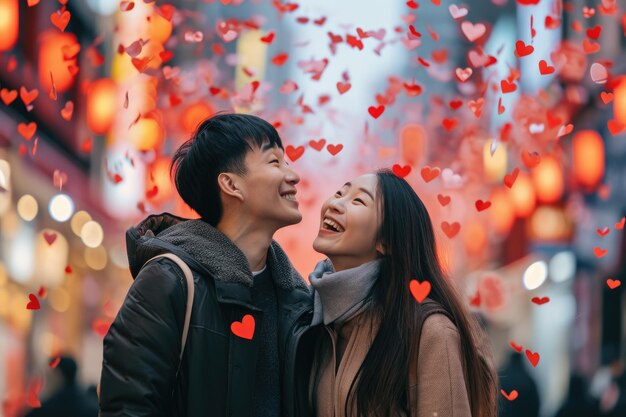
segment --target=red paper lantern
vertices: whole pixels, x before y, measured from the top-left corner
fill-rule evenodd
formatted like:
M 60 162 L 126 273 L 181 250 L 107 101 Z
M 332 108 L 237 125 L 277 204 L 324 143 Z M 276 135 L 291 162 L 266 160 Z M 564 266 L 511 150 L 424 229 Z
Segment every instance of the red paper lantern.
M 605 165 L 604 144 L 602 139 L 596 131 L 588 130 L 583 130 L 576 133 L 573 139 L 573 165 L 574 175 L 576 182 L 586 188 L 590 189 L 596 186 L 601 180 L 603 176 Z
M 0 51 L 7 51 L 14 47 L 17 41 L 19 33 L 19 7 L 18 0 L 0 0 L 0 33 L 3 33 L 0 37 Z
M 109 131 L 113 123 L 117 111 L 119 111 L 120 104 L 117 97 L 118 91 L 117 84 L 112 80 L 108 78 L 103 78 L 95 81 L 91 84 L 87 96 L 87 123 L 90 130 L 97 134 L 104 134 Z

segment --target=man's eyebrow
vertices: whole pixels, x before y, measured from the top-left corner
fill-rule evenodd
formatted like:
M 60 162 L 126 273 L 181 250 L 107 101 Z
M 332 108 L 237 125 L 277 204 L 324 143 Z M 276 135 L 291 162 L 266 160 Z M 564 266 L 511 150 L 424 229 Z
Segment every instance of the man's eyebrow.
M 276 146 L 275 142 L 274 144 L 267 142 L 262 146 L 261 151 L 264 152 Z
M 361 187 L 360 187 L 357 189 L 367 194 L 373 201 L 375 200 L 372 194 L 367 190 Z M 343 185 L 346 186 L 350 187 L 352 185 L 351 182 L 348 182 Z

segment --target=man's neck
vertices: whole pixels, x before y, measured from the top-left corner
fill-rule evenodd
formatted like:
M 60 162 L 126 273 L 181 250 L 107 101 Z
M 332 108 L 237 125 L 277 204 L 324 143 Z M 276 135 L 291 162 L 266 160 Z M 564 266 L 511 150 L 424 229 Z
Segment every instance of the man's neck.
M 273 232 L 266 229 L 253 227 L 253 225 L 249 223 L 223 219 L 216 227 L 233 242 L 245 255 L 251 271 L 259 271 L 266 265 L 268 249 L 271 243 L 273 236 Z

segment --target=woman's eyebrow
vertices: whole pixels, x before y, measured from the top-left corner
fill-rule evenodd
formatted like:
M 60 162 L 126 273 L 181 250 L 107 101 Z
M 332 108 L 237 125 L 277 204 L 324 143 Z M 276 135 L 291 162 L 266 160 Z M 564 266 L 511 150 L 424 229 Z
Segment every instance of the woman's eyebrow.
M 367 190 L 364 188 L 360 187 L 357 189 L 365 193 L 374 201 L 374 198 L 372 194 Z M 350 187 L 352 185 L 351 182 L 348 182 L 343 185 L 346 186 Z

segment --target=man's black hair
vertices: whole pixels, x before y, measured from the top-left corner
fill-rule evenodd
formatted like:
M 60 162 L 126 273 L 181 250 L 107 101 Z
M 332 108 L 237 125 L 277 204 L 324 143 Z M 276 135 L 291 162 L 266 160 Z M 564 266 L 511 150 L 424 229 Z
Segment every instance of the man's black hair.
M 179 194 L 186 203 L 199 214 L 201 218 L 212 226 L 216 226 L 222 216 L 223 209 L 217 179 L 218 175 L 223 172 L 231 172 L 240 175 L 246 175 L 245 155 L 255 148 L 264 149 L 263 145 L 271 147 L 277 146 L 283 150 L 282 142 L 276 130 L 270 123 L 254 115 L 222 113 L 214 115 L 202 122 L 190 139 L 178 148 L 171 161 L 170 171 Z

